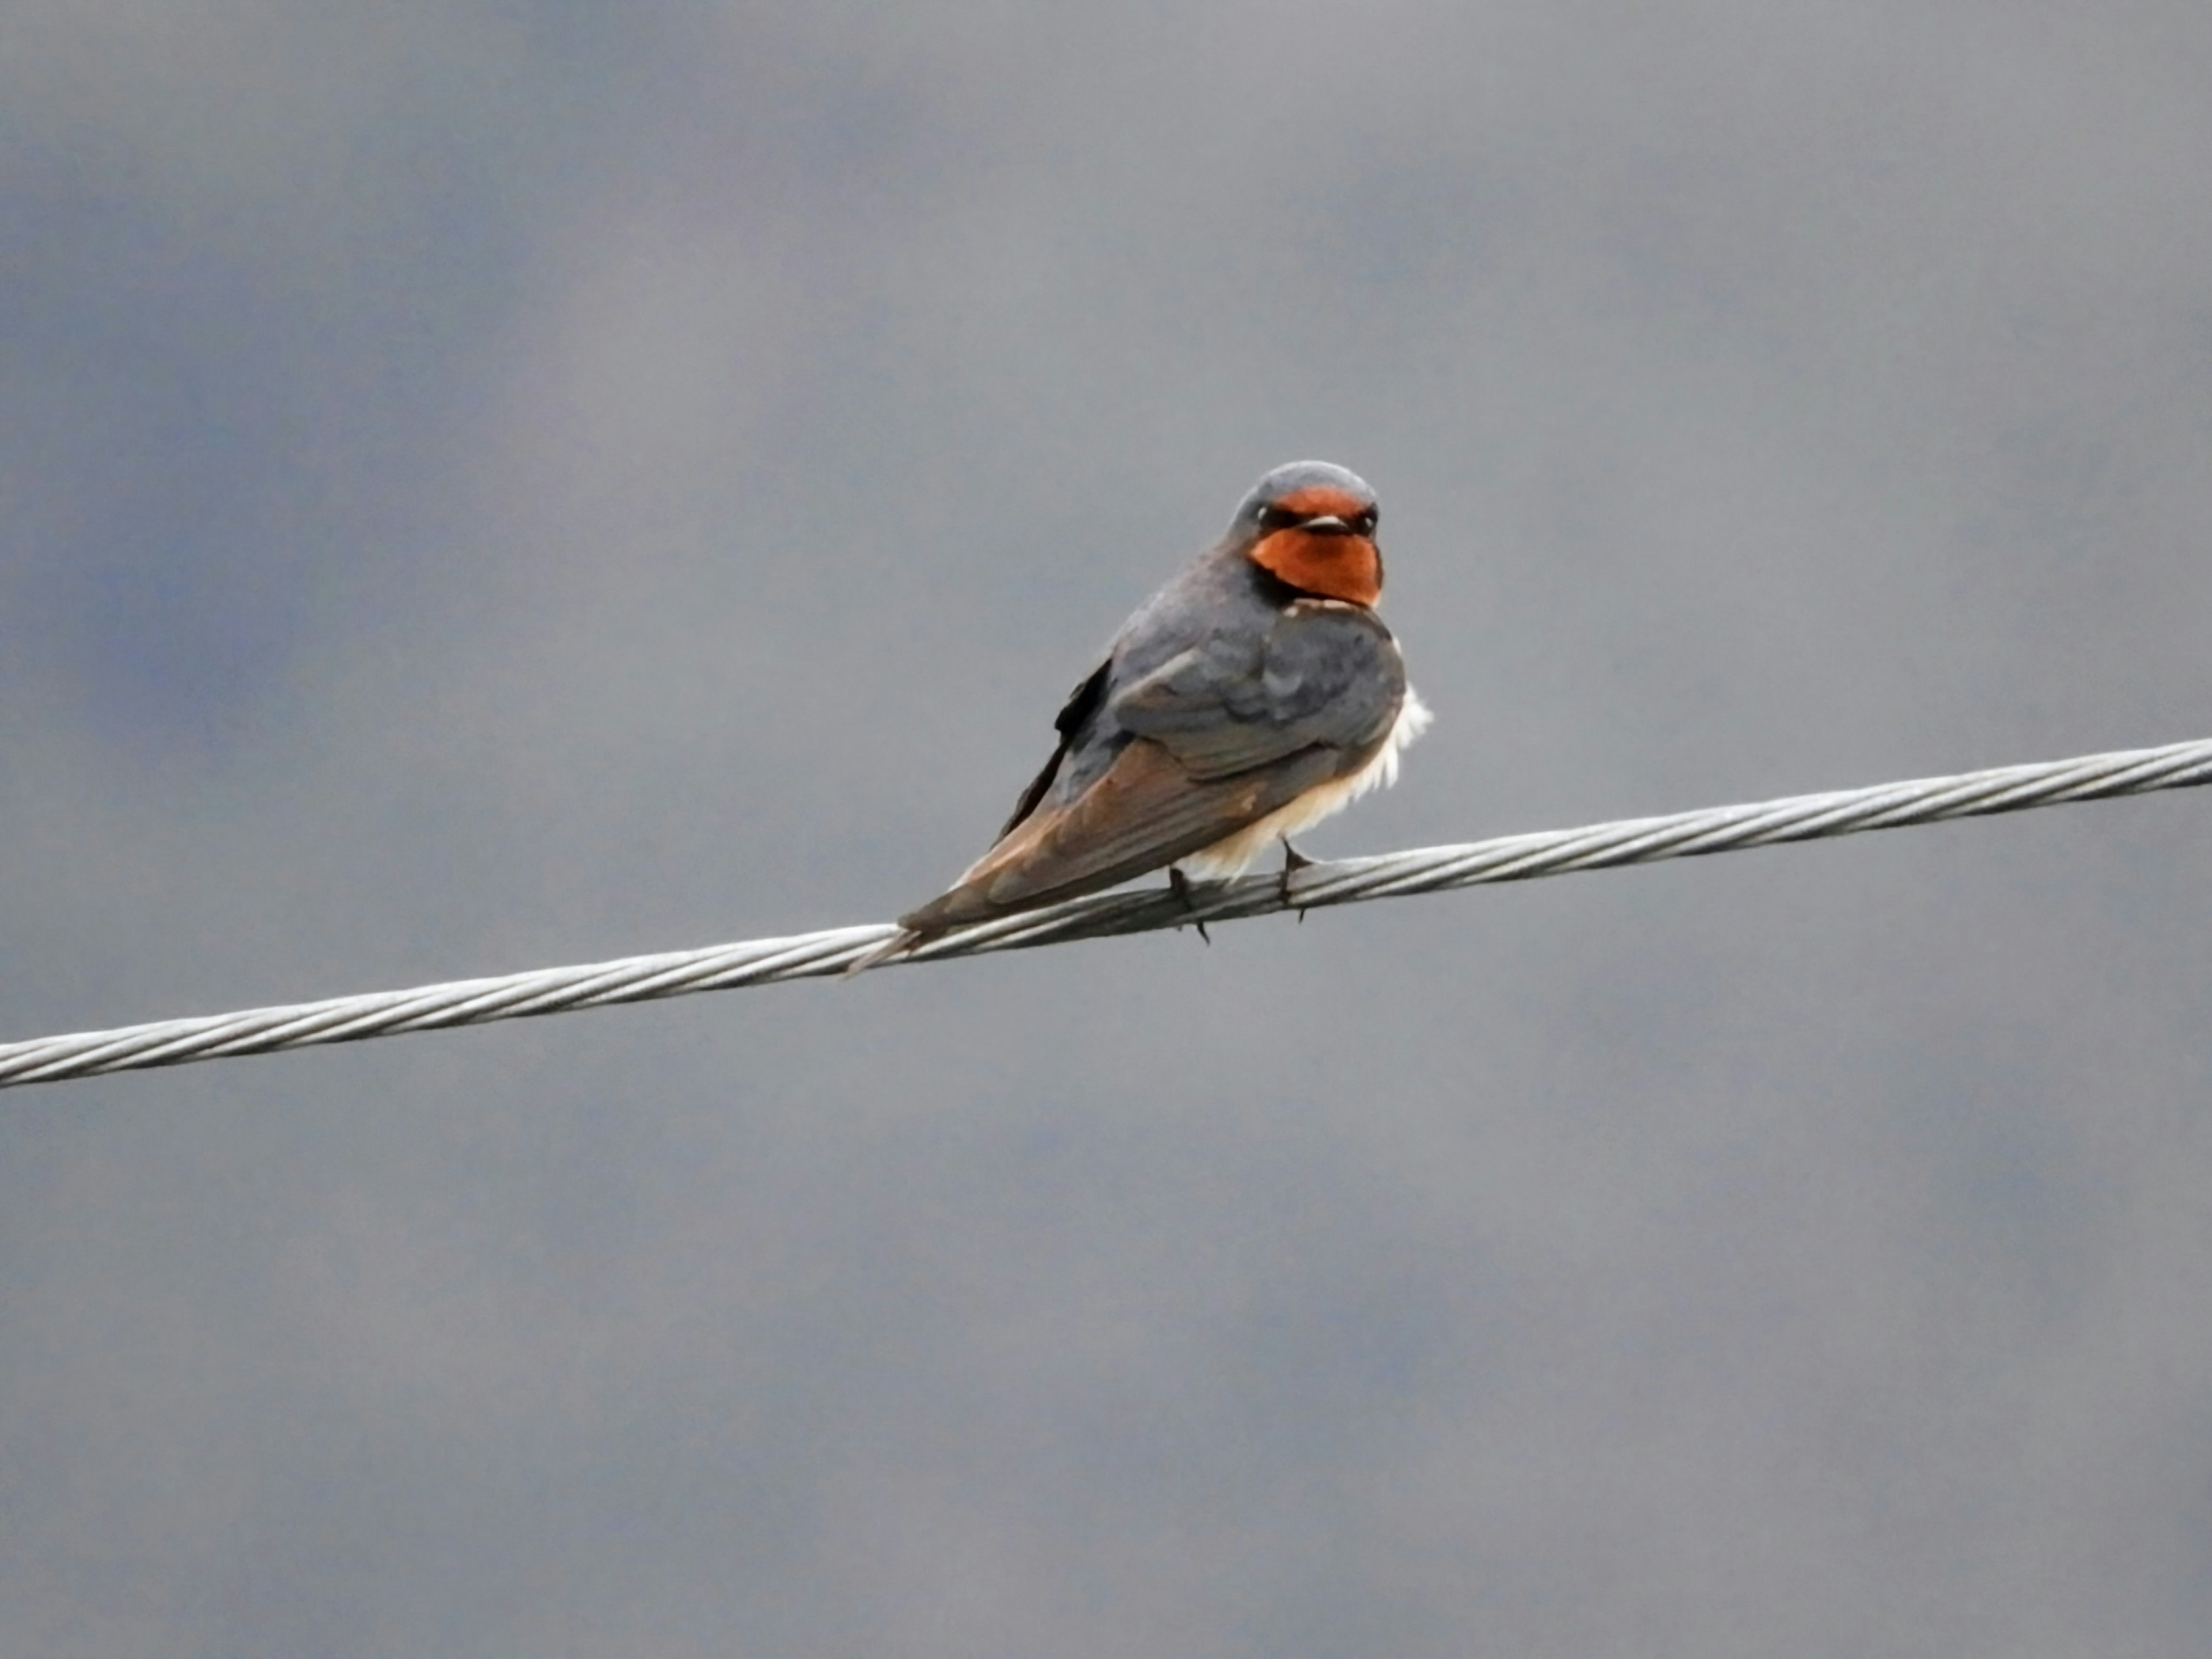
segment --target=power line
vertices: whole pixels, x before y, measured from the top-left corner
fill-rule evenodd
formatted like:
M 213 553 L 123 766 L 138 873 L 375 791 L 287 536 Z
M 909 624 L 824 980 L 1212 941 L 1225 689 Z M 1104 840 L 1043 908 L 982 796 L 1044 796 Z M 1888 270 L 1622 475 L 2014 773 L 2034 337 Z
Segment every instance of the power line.
M 1400 896 L 2212 783 L 2212 739 L 1988 770 L 1311 865 L 1286 878 L 1256 876 L 1192 890 L 1187 901 L 1165 888 L 1085 898 L 957 931 L 898 961 L 915 963 Z M 836 975 L 898 931 L 894 924 L 873 924 L 594 963 L 0 1044 L 0 1088 L 647 1000 L 805 977 Z

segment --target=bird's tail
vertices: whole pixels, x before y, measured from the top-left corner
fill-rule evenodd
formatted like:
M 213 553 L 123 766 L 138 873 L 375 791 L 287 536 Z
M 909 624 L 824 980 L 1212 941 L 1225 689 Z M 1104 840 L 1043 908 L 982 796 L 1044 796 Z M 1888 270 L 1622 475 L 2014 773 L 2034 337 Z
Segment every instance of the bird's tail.
M 840 976 L 848 980 L 870 969 L 896 959 L 927 941 L 933 935 L 924 931 L 902 927 L 899 932 L 853 962 Z

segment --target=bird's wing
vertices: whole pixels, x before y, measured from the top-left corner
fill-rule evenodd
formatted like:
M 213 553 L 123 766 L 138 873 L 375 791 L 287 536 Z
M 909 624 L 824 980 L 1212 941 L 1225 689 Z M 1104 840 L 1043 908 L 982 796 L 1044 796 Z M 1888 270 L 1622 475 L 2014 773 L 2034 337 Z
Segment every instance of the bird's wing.
M 1030 816 L 1052 785 L 1066 755 L 1104 699 L 1113 663 L 1109 657 L 1073 689 L 1054 723 L 1060 738 L 1052 756 L 1024 790 L 1010 817 L 998 834 L 1002 840 Z
M 1063 712 L 1062 744 L 1002 839 L 946 893 L 901 921 L 908 929 L 924 933 L 1105 889 L 1205 848 L 1363 764 L 1387 736 L 1404 696 L 1404 671 L 1395 642 L 1378 620 L 1349 606 L 1299 605 L 1247 640 L 1218 635 L 1187 649 L 1120 690 L 1108 690 L 1111 675 L 1088 678 Z M 1101 721 L 1113 731 L 1112 762 L 1069 799 L 1048 800 L 1052 781 L 1069 750 Z
M 1199 781 L 1231 777 L 1315 747 L 1354 754 L 1366 750 L 1388 733 L 1406 691 L 1402 660 L 1389 632 L 1370 613 L 1347 605 L 1301 601 L 1275 620 L 1264 638 L 1247 642 L 1217 638 L 1188 649 L 1109 697 L 1107 709 L 1122 729 L 1158 742 Z
M 970 869 L 952 890 L 900 921 L 904 927 L 920 935 L 1096 891 L 1170 864 L 1222 839 L 1339 775 L 1341 764 L 1334 752 L 1311 747 L 1268 765 L 1226 778 L 1197 781 L 1166 748 L 1149 738 L 1128 741 L 1105 771 L 1073 800 L 1036 809 Z

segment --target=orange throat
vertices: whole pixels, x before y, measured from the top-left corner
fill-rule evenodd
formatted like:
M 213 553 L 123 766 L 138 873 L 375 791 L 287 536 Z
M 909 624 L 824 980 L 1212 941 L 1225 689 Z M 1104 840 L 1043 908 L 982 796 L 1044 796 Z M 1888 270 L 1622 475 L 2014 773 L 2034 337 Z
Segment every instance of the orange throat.
M 1302 592 L 1371 607 L 1379 598 L 1382 588 L 1382 561 L 1372 539 L 1358 535 L 1320 533 L 1293 528 L 1276 532 L 1260 540 L 1249 555 L 1254 563 Z

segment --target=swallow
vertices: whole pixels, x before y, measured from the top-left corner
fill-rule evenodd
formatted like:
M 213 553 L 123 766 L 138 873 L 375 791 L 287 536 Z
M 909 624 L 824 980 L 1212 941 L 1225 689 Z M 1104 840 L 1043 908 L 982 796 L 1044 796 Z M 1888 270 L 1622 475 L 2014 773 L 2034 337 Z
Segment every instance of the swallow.
M 1054 722 L 1059 741 L 990 848 L 941 895 L 899 919 L 900 933 L 854 964 L 853 973 L 899 957 L 958 927 L 1091 894 L 1165 866 L 1176 891 L 1188 895 L 1188 881 L 1231 878 L 1279 843 L 1285 877 L 1305 862 L 1289 839 L 1395 778 L 1401 752 L 1432 717 L 1409 686 L 1398 643 L 1374 610 L 1384 581 L 1376 495 L 1357 474 L 1329 463 L 1306 460 L 1272 470 L 1244 497 L 1224 534 L 1138 609 L 1113 639 L 1103 662 L 1078 684 Z

